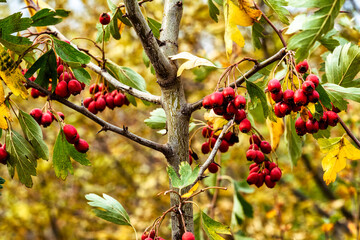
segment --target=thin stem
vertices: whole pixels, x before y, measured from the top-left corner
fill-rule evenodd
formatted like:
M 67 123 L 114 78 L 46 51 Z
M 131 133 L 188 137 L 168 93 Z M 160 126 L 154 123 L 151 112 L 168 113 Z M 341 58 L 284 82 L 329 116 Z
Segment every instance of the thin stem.
M 341 125 L 344 129 L 349 137 L 353 140 L 358 147 L 359 149 L 360 147 L 360 142 L 351 131 L 339 116 L 338 118 Z

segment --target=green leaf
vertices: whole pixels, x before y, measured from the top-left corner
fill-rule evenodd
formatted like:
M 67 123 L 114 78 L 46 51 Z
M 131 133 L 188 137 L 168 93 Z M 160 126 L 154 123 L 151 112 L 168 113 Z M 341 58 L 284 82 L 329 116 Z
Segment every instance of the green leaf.
M 151 112 L 150 113 L 151 116 L 147 119 L 144 120 L 145 124 L 151 128 L 154 129 L 164 129 L 166 126 L 166 120 L 167 122 L 166 115 L 164 109 L 160 108 L 158 108 Z
M 345 110 L 342 105 L 346 102 L 344 99 L 352 100 L 358 102 L 360 102 L 360 88 L 352 88 L 354 87 L 345 88 L 341 86 L 331 83 L 327 83 L 323 85 L 330 97 L 333 102 L 334 105 L 337 106 L 337 103 L 340 103 L 340 109 Z
M 9 174 L 13 178 L 15 173 L 15 169 L 16 169 L 19 179 L 21 183 L 25 184 L 25 186 L 30 188 L 33 184 L 31 176 L 36 176 L 36 169 L 37 163 L 35 154 L 35 151 L 28 141 L 25 138 L 15 131 L 12 130 L 7 132 L 6 137 L 6 142 L 7 150 L 9 154 L 8 165 Z
M 6 0 L 0 0 L 1 3 L 6 3 Z
M 47 146 L 43 140 L 43 135 L 40 127 L 33 117 L 21 110 L 19 110 L 19 121 L 22 129 L 27 139 L 31 144 L 35 150 L 36 154 L 36 156 L 43 159 L 44 160 L 48 160 L 49 158 L 49 151 Z
M 324 88 L 323 88 L 322 84 L 318 83 L 320 84 L 317 86 L 316 90 L 319 94 L 320 97 L 319 98 L 321 102 L 326 108 L 330 109 L 332 108 L 331 103 L 331 101 L 328 94 Z
M 129 21 L 127 17 L 123 17 L 123 12 L 119 12 L 119 14 L 117 14 L 117 17 L 121 22 L 130 27 L 132 26 L 131 22 Z
M 177 187 L 181 185 L 181 181 L 175 170 L 172 166 L 169 165 L 167 168 L 167 172 L 169 177 L 171 181 L 172 186 Z
M 217 234 L 222 234 L 231 235 L 230 229 L 228 226 L 224 225 L 221 223 L 214 220 L 208 216 L 205 212 L 201 211 L 202 216 L 203 228 L 210 240 L 224 240 L 224 238 Z
M 252 104 L 253 103 L 255 102 L 255 98 L 257 98 L 261 101 L 264 117 L 266 119 L 269 114 L 269 109 L 267 101 L 266 96 L 263 90 L 255 84 L 250 81 L 247 80 L 246 82 L 246 86 L 251 99 Z
M 12 51 L 13 51 L 19 55 L 22 55 L 25 51 L 31 47 L 32 43 L 28 38 L 18 36 L 8 35 L 4 35 L 0 37 L 0 43 Z
M 290 38 L 288 46 L 289 49 L 296 50 L 296 57 L 299 62 L 304 59 L 309 55 L 309 51 L 316 41 L 320 40 L 322 36 L 334 28 L 334 21 L 340 11 L 340 9 L 343 4 L 345 0 L 308 0 L 304 1 L 298 1 L 302 7 L 320 7 L 313 16 L 307 17 L 307 21 L 303 24 L 303 31 L 297 34 Z M 297 5 L 297 3 L 294 4 Z
M 73 62 L 83 64 L 88 64 L 90 61 L 91 60 L 89 56 L 81 52 L 72 46 L 72 45 L 60 40 L 53 38 L 55 46 L 55 50 L 56 52 L 63 61 L 68 62 Z
M 317 140 L 317 141 L 319 145 L 320 149 L 324 150 L 324 151 L 328 149 L 329 150 L 335 145 L 336 145 L 341 141 L 342 137 L 339 137 L 335 138 L 329 138 L 331 139 L 323 138 Z
M 287 15 L 290 15 L 289 11 L 282 6 L 287 6 L 287 1 L 285 0 L 264 0 L 264 1 L 278 16 L 281 22 L 287 25 L 289 25 L 289 21 L 287 17 Z
M 90 166 L 91 164 L 91 162 L 85 157 L 88 156 L 84 153 L 82 153 L 78 152 L 72 144 L 70 144 L 67 142 L 68 143 L 67 147 L 68 147 L 69 154 L 71 158 L 82 165 L 86 166 Z
M 194 235 L 196 240 L 204 240 L 203 232 L 201 228 L 201 217 L 200 213 L 196 213 L 195 215 L 194 213 Z
M 30 68 L 26 73 L 25 76 L 26 78 L 30 78 L 39 68 L 40 70 L 36 79 L 35 82 L 44 88 L 47 89 L 49 84 L 49 78 L 53 79 L 52 84 L 53 90 L 55 89 L 57 82 L 57 68 L 56 57 L 54 51 L 51 49 L 40 57 Z
M 56 11 L 46 8 L 44 8 L 37 12 L 36 13 L 31 19 L 33 20 L 33 23 L 31 25 L 36 27 L 43 26 L 55 25 L 61 22 L 62 22 L 63 19 L 58 17 L 66 17 L 69 15 L 70 11 L 60 10 L 56 10 Z
M 296 16 L 295 17 L 291 23 L 290 24 L 286 32 L 287 35 L 292 34 L 298 31 L 303 29 L 303 25 L 306 21 L 307 19 L 307 15 L 305 14 L 300 14 Z
M 334 83 L 346 87 L 353 87 L 354 85 L 352 82 L 355 77 L 360 70 L 360 47 L 348 43 L 347 45 L 341 46 L 336 47 L 335 50 L 326 57 L 325 67 L 326 79 L 329 83 Z
M 180 177 L 177 175 L 173 167 L 169 166 L 168 165 L 167 171 L 171 181 L 173 187 L 181 189 L 186 187 L 194 183 L 197 178 L 200 169 L 199 166 L 198 166 L 193 169 L 191 167 L 188 162 L 181 162 L 179 170 L 179 173 Z
M 287 146 L 289 157 L 291 161 L 292 166 L 297 165 L 297 162 L 301 155 L 302 151 L 302 141 L 301 137 L 298 136 L 295 129 L 295 123 L 294 119 L 289 116 L 288 116 L 286 120 L 286 131 L 285 135 L 287 143 Z
M 254 192 L 255 190 L 254 188 L 250 187 L 246 180 L 240 180 L 242 181 L 234 182 L 234 186 L 236 187 L 236 191 L 244 193 L 248 193 L 249 194 Z
M 160 36 L 161 23 L 149 17 L 147 18 L 148 24 L 153 33 L 156 38 L 159 38 Z
M 84 68 L 80 67 L 81 68 L 72 68 L 73 74 L 74 72 L 75 77 L 78 81 L 87 84 L 85 85 L 89 85 L 91 80 L 91 76 Z
M 234 188 L 233 207 L 231 221 L 231 226 L 235 226 L 242 223 L 242 222 L 245 218 L 245 216 L 252 218 L 253 216 L 253 209 L 251 205 L 246 201 L 240 193 L 240 192 L 244 190 L 250 193 L 254 191 L 254 189 L 249 187 L 246 181 L 241 182 L 237 182 L 233 181 Z M 247 188 L 245 188 L 245 184 L 247 184 Z
M 117 8 L 116 4 L 114 4 L 111 0 L 107 0 L 107 2 L 108 6 L 112 13 L 116 12 Z
M 104 40 L 105 42 L 109 41 L 110 37 L 110 26 L 108 25 L 105 26 L 105 28 L 101 23 L 97 23 L 96 26 L 97 32 L 98 30 L 95 42 L 100 43 L 103 41 L 103 36 L 104 36 Z M 103 27 L 104 27 L 105 33 L 105 36 L 104 34 Z
M 105 194 L 103 194 L 103 198 L 95 194 L 88 194 L 84 196 L 89 202 L 87 203 L 91 206 L 96 208 L 92 210 L 96 215 L 97 216 L 103 219 L 119 225 L 124 225 L 131 226 L 130 220 L 128 215 L 126 211 L 123 207 L 118 201 L 111 197 Z
M 31 26 L 32 20 L 29 18 L 22 18 L 22 14 L 23 15 L 21 12 L 17 12 L 3 19 L 0 19 L 0 38 L 3 38 L 4 35 L 8 35 L 17 32 L 22 31 L 27 29 Z
M 213 2 L 213 0 L 208 0 L 209 14 L 212 19 L 216 22 L 218 22 L 218 16 L 220 13 L 219 9 L 218 8 Z
M 330 31 L 318 41 L 330 51 L 333 51 L 336 47 L 340 45 L 339 41 L 333 38 L 332 37 L 338 32 L 334 29 L 333 29 Z
M 261 39 L 265 36 L 263 34 L 264 28 L 262 24 L 255 21 L 252 27 L 252 41 L 253 45 L 256 49 L 260 49 L 262 47 L 262 43 Z
M 121 13 L 118 11 L 116 11 L 114 15 L 112 17 L 109 26 L 110 24 L 110 32 L 113 38 L 117 40 L 118 40 L 122 37 L 121 36 L 118 24 L 118 20 L 117 15 Z

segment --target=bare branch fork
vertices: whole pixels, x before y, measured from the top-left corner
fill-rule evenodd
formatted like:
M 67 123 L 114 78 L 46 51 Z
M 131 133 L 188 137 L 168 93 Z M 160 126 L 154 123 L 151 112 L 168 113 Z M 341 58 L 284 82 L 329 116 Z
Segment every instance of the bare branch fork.
M 127 138 L 144 146 L 148 147 L 152 149 L 160 152 L 167 156 L 171 155 L 172 153 L 171 149 L 165 144 L 160 144 L 156 142 L 143 138 L 132 133 L 128 131 L 126 127 L 121 128 L 109 123 L 88 111 L 85 107 L 77 105 L 63 98 L 58 96 L 43 88 L 37 84 L 33 82 L 28 80 L 27 82 L 27 86 L 31 87 L 38 90 L 43 93 L 47 94 L 51 100 L 55 100 L 80 113 L 88 118 L 92 120 L 101 126 L 103 131 L 111 131 L 115 133 L 119 134 Z

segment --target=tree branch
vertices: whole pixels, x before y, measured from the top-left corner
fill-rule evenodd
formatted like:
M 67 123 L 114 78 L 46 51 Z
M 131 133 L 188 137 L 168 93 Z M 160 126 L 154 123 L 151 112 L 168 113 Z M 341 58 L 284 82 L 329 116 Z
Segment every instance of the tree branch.
M 360 147 L 360 142 L 356 137 L 347 126 L 339 116 L 338 117 L 339 121 L 341 125 L 344 129 L 349 137 L 353 140 L 358 147 L 359 149 Z
M 39 91 L 48 95 L 51 100 L 55 100 L 80 113 L 88 118 L 92 120 L 101 126 L 103 131 L 111 131 L 119 134 L 123 136 L 144 146 L 148 147 L 152 149 L 160 152 L 167 156 L 171 155 L 172 153 L 171 149 L 167 145 L 158 143 L 141 137 L 134 134 L 128 131 L 127 127 L 121 128 L 109 123 L 88 111 L 85 107 L 77 105 L 63 98 L 58 96 L 43 88 L 37 84 L 33 82 L 28 80 L 27 82 L 27 86 L 31 87 Z
M 163 54 L 157 41 L 148 25 L 146 20 L 141 12 L 139 5 L 137 0 L 124 0 L 125 5 L 128 18 L 131 22 L 136 32 L 140 39 L 144 49 L 149 59 L 153 66 L 158 77 L 158 82 L 160 86 L 166 85 L 166 80 L 176 77 L 176 66 L 172 64 L 168 58 Z
M 275 54 L 274 55 L 255 66 L 244 74 L 244 75 L 236 80 L 236 86 L 239 87 L 245 80 L 245 79 L 249 78 L 255 74 L 255 73 L 271 64 L 276 61 L 282 59 L 286 54 L 286 48 L 283 48 Z M 189 111 L 193 112 L 201 108 L 202 103 L 203 99 L 189 105 Z M 235 88 L 235 83 L 233 83 L 228 86 Z

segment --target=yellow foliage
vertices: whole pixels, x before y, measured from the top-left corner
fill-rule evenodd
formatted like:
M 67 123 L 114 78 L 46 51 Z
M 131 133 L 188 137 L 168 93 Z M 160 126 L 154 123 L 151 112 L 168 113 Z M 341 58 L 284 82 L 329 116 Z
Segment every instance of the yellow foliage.
M 344 136 L 337 141 L 332 141 L 338 139 L 319 139 L 318 141 L 320 146 L 320 150 L 324 153 L 328 154 L 322 159 L 322 165 L 324 172 L 323 178 L 327 185 L 336 180 L 336 174 L 346 167 L 346 159 L 352 160 L 356 160 L 360 159 L 360 149 L 355 148 Z
M 277 217 L 277 210 L 275 209 L 273 209 L 269 211 L 266 213 L 266 218 L 270 219 L 275 217 L 276 215 Z
M 262 12 L 255 7 L 253 1 L 249 0 L 238 0 L 240 9 L 242 9 L 253 21 L 257 21 L 260 20 L 262 13 Z
M 191 196 L 197 189 L 199 185 L 199 182 L 197 182 L 189 191 L 181 196 L 183 198 L 187 198 Z
M 208 113 L 207 111 L 204 115 L 204 119 L 207 121 L 208 125 L 212 125 L 214 130 L 215 130 L 214 135 L 219 135 L 221 131 L 215 131 L 222 128 L 228 121 L 226 120 L 221 116 L 217 115 L 212 110 Z
M 266 121 L 266 123 L 270 133 L 270 137 L 272 149 L 275 151 L 278 147 L 279 145 L 280 139 L 284 132 L 284 124 L 282 119 L 281 118 L 277 118 L 277 122 L 274 122 L 267 118 Z
M 0 83 L 0 104 L 2 104 L 5 100 L 5 98 L 3 86 L 1 82 Z
M 3 129 L 7 129 L 8 127 L 8 126 L 7 122 L 5 118 L 10 119 L 10 112 L 7 106 L 3 103 L 1 104 L 0 105 L 0 128 Z
M 333 230 L 334 226 L 334 224 L 332 223 L 324 223 L 321 228 L 323 232 L 329 232 Z

